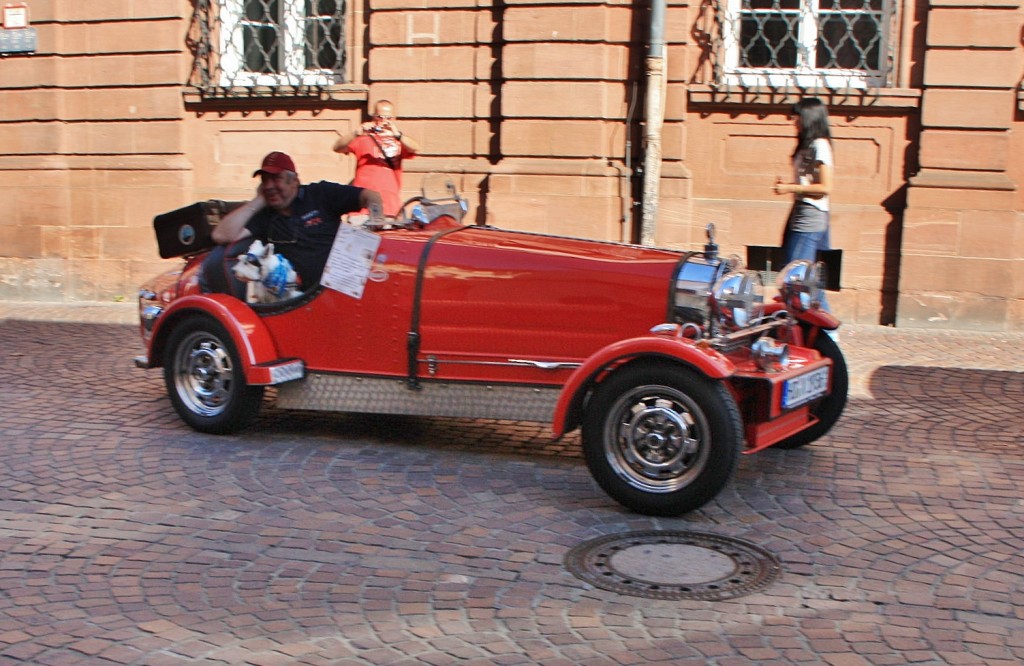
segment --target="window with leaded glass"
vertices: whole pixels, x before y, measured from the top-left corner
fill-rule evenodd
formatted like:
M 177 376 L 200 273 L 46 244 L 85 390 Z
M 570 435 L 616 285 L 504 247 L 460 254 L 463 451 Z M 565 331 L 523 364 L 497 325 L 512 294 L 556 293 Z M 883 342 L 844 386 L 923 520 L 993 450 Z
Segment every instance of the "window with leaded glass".
M 736 85 L 777 87 L 784 86 L 837 88 L 848 87 L 886 86 L 889 77 L 891 52 L 890 37 L 894 8 L 893 0 L 721 0 L 720 20 L 725 82 Z
M 344 42 L 344 5 L 342 0 L 219 0 L 219 42 L 219 85 L 226 87 L 292 85 L 296 86 L 327 85 L 343 82 L 346 52 Z

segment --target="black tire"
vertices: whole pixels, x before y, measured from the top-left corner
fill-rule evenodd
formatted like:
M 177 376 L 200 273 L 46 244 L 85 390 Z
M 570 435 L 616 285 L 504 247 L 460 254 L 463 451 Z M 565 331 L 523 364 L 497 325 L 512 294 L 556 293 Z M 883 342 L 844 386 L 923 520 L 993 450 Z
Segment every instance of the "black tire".
M 230 434 L 243 429 L 251 423 L 258 413 L 264 393 L 264 386 L 250 386 L 246 384 L 239 356 L 230 336 L 221 324 L 206 316 L 193 316 L 177 324 L 168 339 L 165 353 L 164 372 L 165 385 L 172 404 L 182 420 L 197 431 L 214 434 Z
M 826 434 L 840 418 L 847 402 L 849 386 L 848 371 L 844 356 L 837 343 L 823 330 L 819 330 L 813 346 L 815 350 L 833 362 L 832 387 L 831 393 L 811 408 L 811 413 L 819 420 L 815 425 L 775 444 L 775 447 L 786 449 L 798 448 L 817 440 Z
M 743 442 L 743 428 L 738 407 L 725 385 L 684 367 L 664 364 L 644 363 L 622 369 L 598 387 L 586 409 L 583 421 L 583 450 L 591 475 L 608 495 L 631 510 L 651 516 L 678 516 L 699 508 L 715 497 L 733 476 Z

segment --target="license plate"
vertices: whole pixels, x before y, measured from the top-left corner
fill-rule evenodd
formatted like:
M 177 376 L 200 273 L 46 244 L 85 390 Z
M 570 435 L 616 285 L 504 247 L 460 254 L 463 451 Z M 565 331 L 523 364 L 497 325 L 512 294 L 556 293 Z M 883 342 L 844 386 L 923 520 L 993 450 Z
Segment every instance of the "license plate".
M 799 406 L 826 394 L 829 384 L 830 368 L 826 366 L 788 380 L 783 384 L 782 409 L 790 409 Z

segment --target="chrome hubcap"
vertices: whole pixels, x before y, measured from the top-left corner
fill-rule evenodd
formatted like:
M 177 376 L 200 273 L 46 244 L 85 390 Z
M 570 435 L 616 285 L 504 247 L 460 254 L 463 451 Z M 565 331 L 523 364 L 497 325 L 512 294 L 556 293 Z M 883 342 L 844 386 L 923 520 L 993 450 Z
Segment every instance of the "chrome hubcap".
M 205 416 L 212 416 L 220 413 L 228 402 L 232 386 L 232 365 L 230 356 L 219 340 L 205 333 L 196 333 L 181 345 L 175 375 L 178 394 L 191 410 Z
M 669 387 L 657 386 L 638 387 L 619 398 L 609 415 L 606 430 L 609 461 L 617 474 L 633 486 L 648 492 L 664 493 L 673 492 L 689 484 L 706 465 L 708 427 L 701 412 L 688 396 Z

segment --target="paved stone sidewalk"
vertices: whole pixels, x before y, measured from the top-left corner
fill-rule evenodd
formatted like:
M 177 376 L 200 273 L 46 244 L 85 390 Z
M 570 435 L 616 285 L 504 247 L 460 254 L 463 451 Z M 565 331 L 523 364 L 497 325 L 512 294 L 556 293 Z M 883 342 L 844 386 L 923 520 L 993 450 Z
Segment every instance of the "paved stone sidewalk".
M 0 301 L 0 320 L 11 319 L 30 321 L 51 321 L 85 323 L 103 323 L 136 324 L 138 320 L 138 308 L 135 300 L 121 302 L 87 302 L 60 304 L 29 302 L 20 302 Z
M 848 411 L 830 435 L 803 450 L 769 450 L 743 459 L 735 482 L 705 509 L 678 519 L 654 519 L 627 512 L 607 498 L 588 477 L 575 436 L 551 443 L 542 424 L 288 413 L 267 406 L 256 427 L 235 437 L 212 437 L 186 429 L 170 409 L 159 372 L 134 369 L 130 359 L 141 351 L 130 303 L 57 309 L 0 304 L 0 437 L 7 452 L 0 470 L 0 664 L 464 664 L 475 665 L 764 664 L 1020 664 L 1024 657 L 1024 335 L 921 331 L 845 325 L 841 337 L 854 385 Z M 563 564 L 568 550 L 598 536 L 650 529 L 693 530 L 745 539 L 770 550 L 781 560 L 782 576 L 759 593 L 723 601 L 660 601 L 605 592 L 576 579 Z

